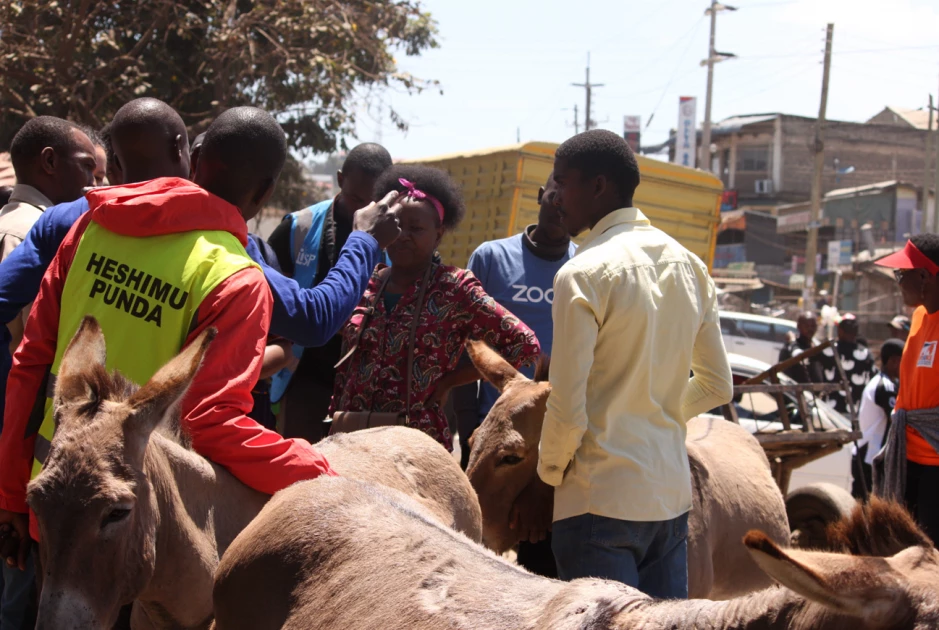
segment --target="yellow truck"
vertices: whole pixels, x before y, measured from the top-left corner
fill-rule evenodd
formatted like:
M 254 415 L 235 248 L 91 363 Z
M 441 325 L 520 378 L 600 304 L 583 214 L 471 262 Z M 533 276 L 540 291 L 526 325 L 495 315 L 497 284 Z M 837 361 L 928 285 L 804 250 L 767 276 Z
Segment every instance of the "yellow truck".
M 444 169 L 462 186 L 467 209 L 466 217 L 457 229 L 445 236 L 439 249 L 443 262 L 465 267 L 471 253 L 484 241 L 508 237 L 523 231 L 526 226 L 536 222 L 539 209 L 536 195 L 551 171 L 557 144 L 544 142 L 529 142 L 522 144 L 468 153 L 446 155 L 410 161 Z M 641 182 L 633 201 L 653 223 L 703 259 L 710 269 L 713 261 L 717 229 L 720 221 L 722 182 L 710 173 L 638 156 Z

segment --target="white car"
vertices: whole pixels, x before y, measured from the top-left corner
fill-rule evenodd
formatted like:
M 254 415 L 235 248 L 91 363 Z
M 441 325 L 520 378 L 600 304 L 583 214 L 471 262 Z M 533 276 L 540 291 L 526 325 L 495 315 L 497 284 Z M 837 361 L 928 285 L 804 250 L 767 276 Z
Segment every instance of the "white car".
M 787 332 L 797 337 L 798 333 L 796 323 L 790 320 L 722 310 L 719 314 L 722 336 L 727 352 L 764 362 L 771 365 L 778 362 L 780 352 L 786 342 Z
M 852 444 L 846 444 L 838 451 L 793 470 L 789 487 L 790 493 L 799 488 L 823 482 L 831 484 L 850 492 L 852 485 L 851 463 L 852 455 Z M 779 419 L 779 405 L 775 396 L 764 393 L 747 393 L 734 403 L 741 426 L 753 433 L 770 433 L 782 431 L 784 427 Z M 850 420 L 838 412 L 830 405 L 809 392 L 802 393 L 813 416 L 813 427 L 830 430 L 851 430 Z M 771 364 L 731 353 L 728 356 L 735 383 L 740 383 L 769 369 Z M 791 424 L 795 426 L 802 426 L 802 420 L 799 416 L 799 406 L 795 395 L 788 392 L 785 396 Z M 780 373 L 779 378 L 781 384 L 794 383 L 789 377 Z

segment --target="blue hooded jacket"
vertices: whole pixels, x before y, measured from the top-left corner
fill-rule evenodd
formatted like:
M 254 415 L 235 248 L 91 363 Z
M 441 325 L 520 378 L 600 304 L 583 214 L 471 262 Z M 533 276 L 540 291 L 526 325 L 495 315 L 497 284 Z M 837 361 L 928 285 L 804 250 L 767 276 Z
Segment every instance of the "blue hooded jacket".
M 322 346 L 335 335 L 361 300 L 372 272 L 380 260 L 381 252 L 377 240 L 363 231 L 353 231 L 342 250 L 335 266 L 321 283 L 311 289 L 304 289 L 294 280 L 283 275 L 268 265 L 254 240 L 250 238 L 246 249 L 249 256 L 261 266 L 272 293 L 274 302 L 270 332 L 305 347 Z M 38 294 L 42 279 L 58 248 L 73 225 L 89 208 L 87 200 L 83 197 L 75 201 L 48 208 L 33 226 L 26 238 L 0 265 L 0 325 L 0 357 L 0 423 L 5 402 L 6 381 L 12 362 L 9 352 L 10 334 L 5 324 L 13 320 Z

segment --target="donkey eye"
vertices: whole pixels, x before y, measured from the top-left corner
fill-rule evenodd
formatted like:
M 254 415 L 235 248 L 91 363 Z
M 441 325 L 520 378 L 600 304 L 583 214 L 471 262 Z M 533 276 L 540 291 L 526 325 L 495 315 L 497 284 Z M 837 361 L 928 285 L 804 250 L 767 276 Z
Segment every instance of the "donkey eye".
M 503 457 L 500 461 L 500 465 L 506 465 L 513 466 L 518 464 L 522 462 L 522 458 L 516 455 L 509 454 Z
M 119 522 L 127 518 L 131 511 L 129 508 L 114 508 L 105 517 L 102 522 L 102 527 Z

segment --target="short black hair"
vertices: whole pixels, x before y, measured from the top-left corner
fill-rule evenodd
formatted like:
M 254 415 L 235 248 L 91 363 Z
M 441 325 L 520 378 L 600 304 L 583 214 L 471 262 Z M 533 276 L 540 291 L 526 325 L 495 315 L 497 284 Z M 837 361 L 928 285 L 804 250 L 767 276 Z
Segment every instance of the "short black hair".
M 564 161 L 568 167 L 576 168 L 588 177 L 605 176 L 616 185 L 622 202 L 631 202 L 634 193 L 640 182 L 640 172 L 635 155 L 626 140 L 615 133 L 607 130 L 593 129 L 574 136 L 560 145 L 556 152 L 555 158 Z
M 910 238 L 910 241 L 925 255 L 939 266 L 939 235 L 931 233 L 921 233 Z
M 158 129 L 170 137 L 178 135 L 188 138 L 186 127 L 178 113 L 169 105 L 161 100 L 149 97 L 143 97 L 128 102 L 117 111 L 109 126 L 112 140 L 120 142 L 120 138 L 126 134 L 143 133 L 151 134 Z
M 230 201 L 241 196 L 255 188 L 264 181 L 277 179 L 285 163 L 287 151 L 286 137 L 282 128 L 270 114 L 259 108 L 244 106 L 225 110 L 208 128 L 200 152 L 200 165 L 204 163 L 223 167 L 223 175 L 212 182 L 213 192 Z
M 441 203 L 444 209 L 443 228 L 448 231 L 453 229 L 461 222 L 466 210 L 461 190 L 454 180 L 444 171 L 436 168 L 420 165 L 408 165 L 400 164 L 393 166 L 382 173 L 375 185 L 374 197 L 377 201 L 393 190 L 403 192 L 407 189 L 398 181 L 402 178 L 411 182 L 416 189 L 434 197 Z
M 0 209 L 8 203 L 13 191 L 13 187 L 11 186 L 5 185 L 0 187 Z
M 117 111 L 109 125 L 109 137 L 113 152 L 119 159 L 124 176 L 128 183 L 166 175 L 165 171 L 158 167 L 171 155 L 170 150 L 176 147 L 180 152 L 188 148 L 188 134 L 182 118 L 171 106 L 161 100 L 149 97 L 131 100 Z M 177 137 L 184 141 L 177 148 Z
M 13 138 L 10 149 L 11 162 L 18 180 L 27 178 L 26 170 L 32 161 L 38 158 L 46 147 L 50 147 L 57 152 L 67 152 L 73 145 L 72 131 L 79 128 L 72 123 L 60 118 L 49 116 L 38 116 L 26 122 Z
M 353 148 L 346 157 L 341 170 L 346 173 L 353 170 L 357 170 L 371 177 L 377 177 L 392 166 L 393 162 L 390 154 L 385 147 L 376 143 L 362 143 Z
M 882 363 L 886 364 L 888 360 L 894 357 L 901 357 L 903 353 L 905 344 L 902 340 L 896 338 L 892 338 L 883 342 L 880 351 L 880 356 Z

